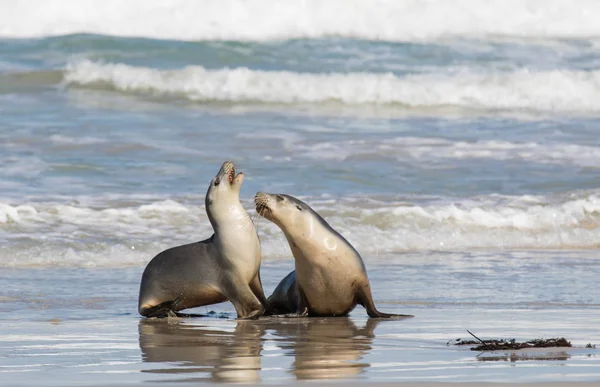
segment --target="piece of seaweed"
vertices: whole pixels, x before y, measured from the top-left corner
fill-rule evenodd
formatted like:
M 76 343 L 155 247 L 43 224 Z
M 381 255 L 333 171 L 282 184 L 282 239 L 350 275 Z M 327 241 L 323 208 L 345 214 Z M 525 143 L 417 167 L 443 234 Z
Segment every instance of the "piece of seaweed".
M 470 350 L 478 351 L 516 350 L 531 348 L 567 347 L 572 347 L 571 343 L 563 337 L 559 338 L 540 339 L 536 339 L 523 342 L 519 342 L 514 339 L 498 339 L 482 340 L 469 331 L 466 331 L 478 340 L 467 340 L 457 339 L 451 344 L 456 345 L 473 345 Z

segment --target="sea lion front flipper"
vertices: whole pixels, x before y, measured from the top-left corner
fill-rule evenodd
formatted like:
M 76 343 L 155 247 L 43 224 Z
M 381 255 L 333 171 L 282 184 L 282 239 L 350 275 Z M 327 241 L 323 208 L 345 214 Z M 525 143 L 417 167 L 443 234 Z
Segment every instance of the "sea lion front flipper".
M 266 310 L 268 306 L 268 303 L 266 297 L 265 297 L 260 276 L 260 273 L 257 273 L 255 277 L 252 280 L 249 285 L 251 290 L 256 297 L 261 303 Z
M 244 283 L 239 282 L 235 283 L 232 281 L 226 285 L 228 286 L 222 287 L 227 290 L 224 293 L 228 300 L 233 304 L 237 314 L 238 319 L 255 319 L 264 314 L 265 308 L 252 291 L 249 285 Z

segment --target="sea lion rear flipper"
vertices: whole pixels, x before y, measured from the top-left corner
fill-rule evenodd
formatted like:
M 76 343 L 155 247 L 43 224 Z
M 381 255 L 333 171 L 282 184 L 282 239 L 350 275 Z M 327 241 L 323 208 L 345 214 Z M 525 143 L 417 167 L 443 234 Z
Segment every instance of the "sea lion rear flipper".
M 361 286 L 356 289 L 356 293 L 357 303 L 363 306 L 366 310 L 369 317 L 374 318 L 406 318 L 415 317 L 411 315 L 391 314 L 378 311 L 375 306 L 372 297 L 369 284 Z
M 156 318 L 175 317 L 177 316 L 178 305 L 179 305 L 181 301 L 180 297 L 172 301 L 167 301 L 151 307 L 147 307 L 140 310 L 140 314 L 145 317 L 152 318 L 152 317 Z

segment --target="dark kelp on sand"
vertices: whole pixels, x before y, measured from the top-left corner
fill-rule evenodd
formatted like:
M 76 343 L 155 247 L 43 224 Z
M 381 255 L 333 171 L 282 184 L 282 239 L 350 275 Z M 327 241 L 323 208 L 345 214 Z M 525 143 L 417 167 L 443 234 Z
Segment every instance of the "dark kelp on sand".
M 523 342 L 519 342 L 514 339 L 496 339 L 482 340 L 469 331 L 466 331 L 473 336 L 477 340 L 464 340 L 460 338 L 452 342 L 448 342 L 447 345 L 452 345 L 463 346 L 470 345 L 474 347 L 469 348 L 474 351 L 485 351 L 508 350 L 515 350 L 531 348 L 540 348 L 563 347 L 572 347 L 571 343 L 564 338 L 535 339 Z

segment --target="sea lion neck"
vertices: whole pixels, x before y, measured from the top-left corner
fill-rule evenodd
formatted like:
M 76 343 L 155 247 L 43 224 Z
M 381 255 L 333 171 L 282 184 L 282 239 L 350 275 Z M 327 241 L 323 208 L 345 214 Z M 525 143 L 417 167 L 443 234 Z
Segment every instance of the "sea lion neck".
M 217 237 L 222 235 L 224 236 L 233 233 L 238 233 L 241 231 L 250 231 L 255 232 L 253 223 L 250 217 L 237 198 L 236 199 L 225 204 L 217 205 L 213 204 L 207 207 L 207 215 Z

